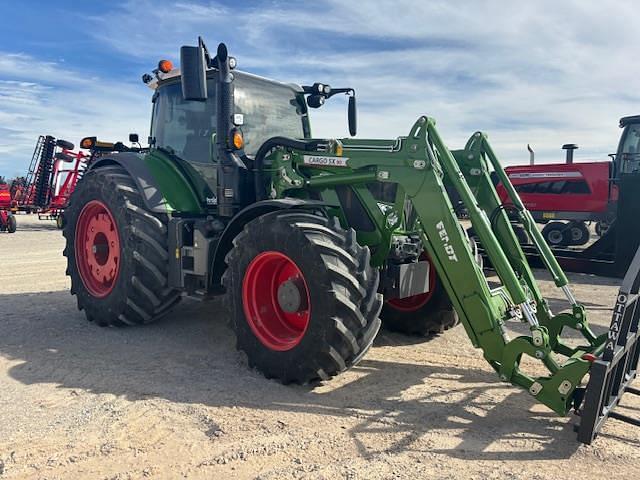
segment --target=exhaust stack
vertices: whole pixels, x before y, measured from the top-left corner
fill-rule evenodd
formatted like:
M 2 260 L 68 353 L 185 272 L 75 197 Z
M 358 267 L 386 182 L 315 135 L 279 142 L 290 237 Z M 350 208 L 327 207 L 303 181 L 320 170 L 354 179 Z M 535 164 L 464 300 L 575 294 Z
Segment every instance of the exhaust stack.
M 566 163 L 568 164 L 572 164 L 573 160 L 574 150 L 578 149 L 578 145 L 576 144 L 566 144 L 562 146 L 562 149 L 566 150 Z

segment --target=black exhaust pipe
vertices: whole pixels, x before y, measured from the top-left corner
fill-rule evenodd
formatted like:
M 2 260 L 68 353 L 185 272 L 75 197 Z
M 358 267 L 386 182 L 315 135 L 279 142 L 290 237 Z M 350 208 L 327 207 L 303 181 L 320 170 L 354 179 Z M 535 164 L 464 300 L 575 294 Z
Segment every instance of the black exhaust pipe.
M 568 164 L 572 164 L 573 162 L 574 150 L 578 149 L 578 145 L 576 144 L 566 144 L 562 146 L 562 149 L 566 150 L 566 163 Z
M 218 47 L 214 66 L 218 69 L 217 80 L 217 95 L 216 147 L 218 155 L 218 189 L 217 193 L 218 207 L 218 214 L 222 216 L 231 217 L 241 208 L 241 169 L 247 170 L 246 166 L 239 156 L 231 147 L 231 141 L 232 119 L 234 111 L 233 98 L 233 75 L 231 71 L 230 58 L 225 43 L 220 43 Z

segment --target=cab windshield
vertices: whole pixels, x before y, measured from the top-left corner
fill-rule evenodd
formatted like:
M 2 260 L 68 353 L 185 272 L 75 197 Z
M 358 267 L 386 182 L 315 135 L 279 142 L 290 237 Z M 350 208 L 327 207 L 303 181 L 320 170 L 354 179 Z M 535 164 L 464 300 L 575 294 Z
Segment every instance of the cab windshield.
M 640 172 L 640 124 L 632 125 L 627 126 L 627 132 L 625 133 L 624 142 L 620 153 L 621 157 L 620 162 L 621 173 L 636 173 Z
M 305 126 L 306 108 L 303 100 L 293 88 L 236 71 L 234 85 L 235 113 L 242 114 L 244 123 L 241 128 L 245 139 L 245 153 L 250 156 L 254 156 L 260 146 L 269 138 L 276 136 L 283 136 L 291 138 L 303 138 L 308 135 Z M 188 101 L 183 100 L 180 82 L 159 87 L 154 103 L 151 131 L 153 145 L 157 148 L 162 148 L 191 163 L 211 163 L 211 142 L 216 127 L 215 80 L 208 79 L 208 98 L 206 102 Z

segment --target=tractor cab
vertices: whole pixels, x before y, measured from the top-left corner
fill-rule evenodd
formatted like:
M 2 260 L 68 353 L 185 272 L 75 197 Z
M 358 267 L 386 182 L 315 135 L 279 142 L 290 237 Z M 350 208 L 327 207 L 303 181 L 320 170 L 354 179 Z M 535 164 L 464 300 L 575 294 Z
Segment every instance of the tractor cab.
M 207 183 L 202 190 L 205 201 L 210 205 L 216 197 L 218 181 L 218 153 L 216 148 L 217 112 L 216 94 L 217 90 L 216 70 L 207 71 L 207 92 L 206 99 L 199 101 L 185 100 L 182 90 L 180 69 L 173 69 L 165 74 L 159 73 L 157 81 L 147 83 L 151 88 L 155 89 L 149 143 L 150 148 L 160 150 L 172 155 L 178 163 L 183 163 L 185 172 L 193 172 L 192 178 L 202 178 Z M 236 131 L 235 146 L 243 151 L 246 164 L 252 160 L 261 144 L 269 138 L 278 135 L 301 139 L 310 136 L 306 105 L 300 88 L 280 83 L 242 72 L 234 72 L 234 78 L 232 95 L 234 104 L 233 127 Z
M 615 162 L 616 178 L 621 174 L 635 174 L 640 173 L 640 115 L 624 117 L 620 119 L 620 127 L 624 129 L 620 141 L 617 154 L 615 156 Z
M 200 38 L 198 47 L 183 46 L 181 50 L 181 69 L 174 69 L 168 60 L 161 60 L 152 75 L 143 75 L 143 81 L 154 90 L 151 129 L 149 140 L 149 148 L 170 155 L 195 182 L 205 184 L 195 188 L 201 193 L 201 202 L 221 216 L 229 217 L 264 196 L 263 165 L 269 144 L 271 150 L 277 146 L 268 140 L 281 139 L 297 142 L 309 142 L 311 137 L 308 108 L 318 108 L 331 96 L 342 93 L 349 97 L 349 132 L 355 136 L 355 91 L 350 88 L 335 88 L 319 83 L 303 87 L 278 82 L 236 70 L 236 59 L 228 56 L 225 45 L 221 44 L 215 57 L 211 56 Z
M 215 151 L 211 148 L 215 141 L 216 127 L 216 70 L 210 70 L 207 75 L 207 98 L 203 101 L 185 100 L 182 92 L 180 70 L 174 70 L 162 76 L 160 81 L 148 84 L 156 91 L 153 97 L 153 110 L 149 143 L 150 147 L 161 148 L 174 154 L 181 159 L 197 166 L 216 163 Z M 248 158 L 253 158 L 261 144 L 270 138 L 279 135 L 299 139 L 308 138 L 310 134 L 307 109 L 302 90 L 298 87 L 284 84 L 242 72 L 234 72 L 234 126 L 241 129 L 244 153 Z

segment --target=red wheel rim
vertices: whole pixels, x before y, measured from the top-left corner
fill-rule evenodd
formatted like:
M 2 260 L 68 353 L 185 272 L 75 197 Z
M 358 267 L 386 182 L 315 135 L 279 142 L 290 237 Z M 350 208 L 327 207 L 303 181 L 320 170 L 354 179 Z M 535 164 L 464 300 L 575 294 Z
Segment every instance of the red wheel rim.
M 80 214 L 76 223 L 75 240 L 75 250 L 76 262 L 81 279 L 85 287 L 92 296 L 101 298 L 110 294 L 115 286 L 119 271 L 121 250 L 119 236 L 115 220 L 106 205 L 99 201 L 93 200 L 85 205 Z
M 305 278 L 298 266 L 288 257 L 280 252 L 268 251 L 260 254 L 253 259 L 247 268 L 243 281 L 242 290 L 242 297 L 244 312 L 250 328 L 262 344 L 271 350 L 280 351 L 290 350 L 300 343 L 305 334 L 309 324 L 311 313 L 309 290 Z M 288 282 L 295 285 L 300 298 L 299 307 L 296 311 L 292 312 L 284 310 L 279 302 L 278 293 L 282 286 Z
M 418 310 L 428 303 L 431 299 L 435 290 L 436 275 L 433 265 L 424 253 L 419 259 L 429 261 L 429 291 L 424 293 L 404 298 L 395 298 L 387 300 L 387 305 L 388 305 L 397 310 L 408 313 L 413 312 Z

